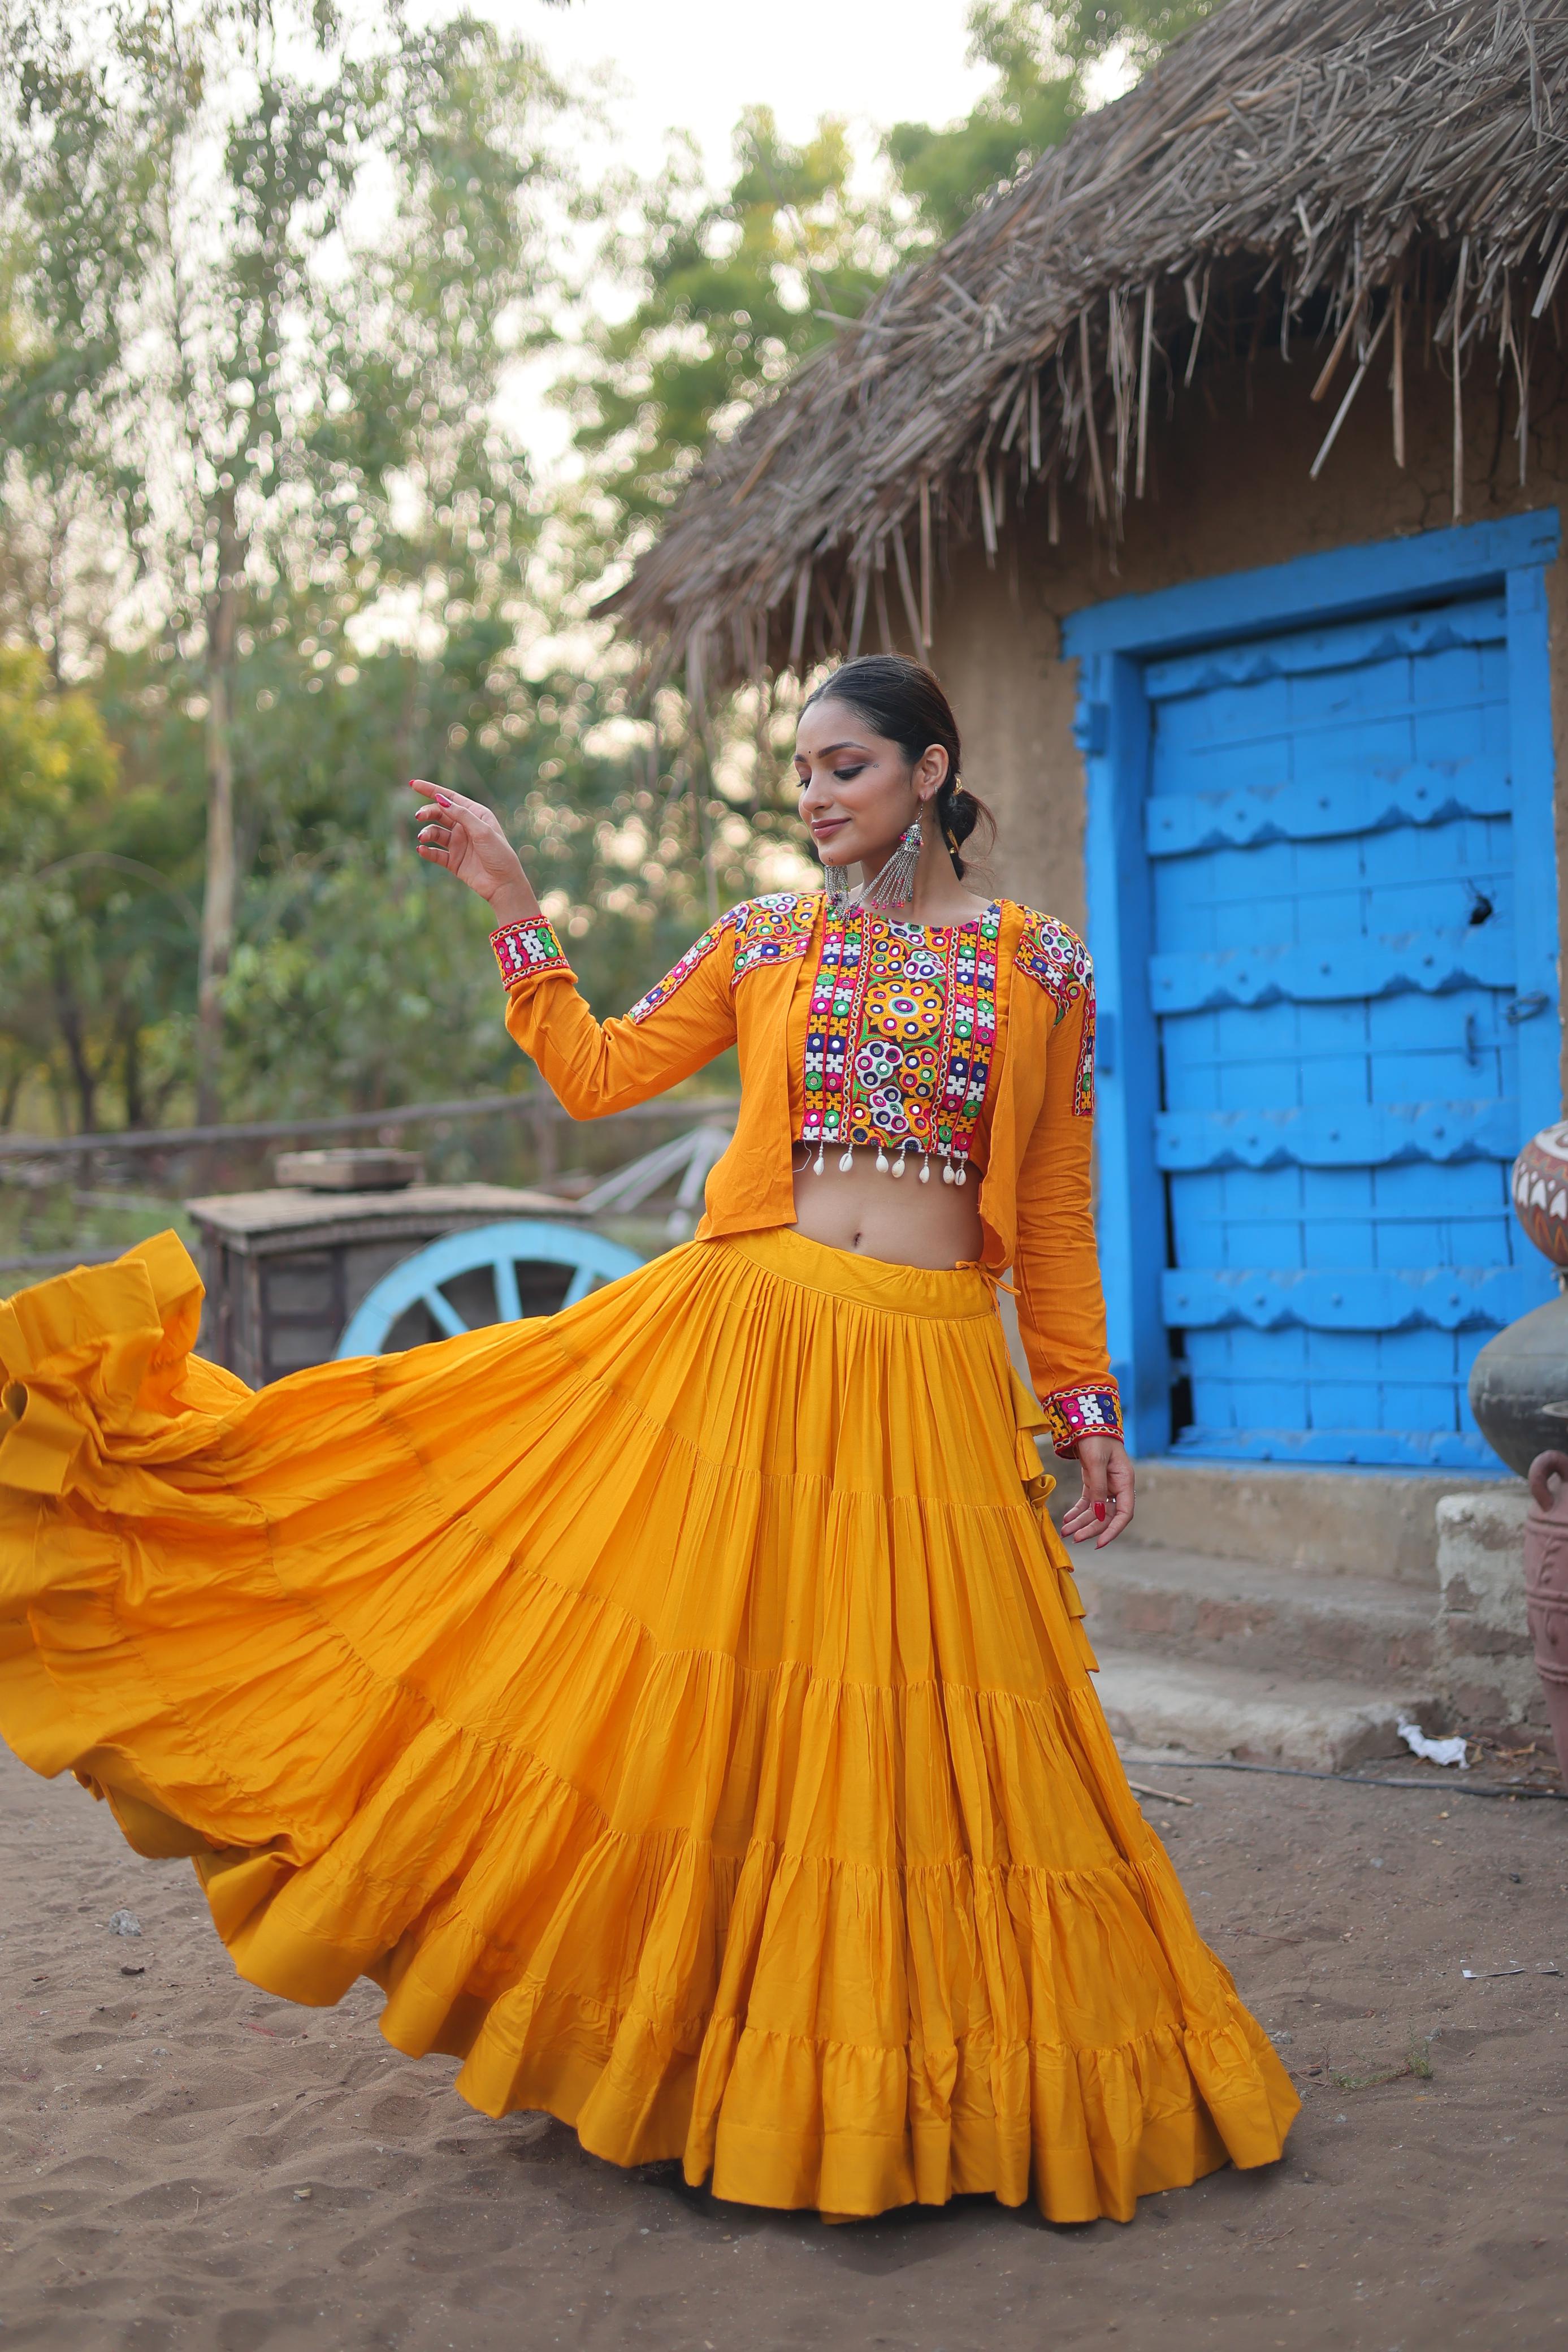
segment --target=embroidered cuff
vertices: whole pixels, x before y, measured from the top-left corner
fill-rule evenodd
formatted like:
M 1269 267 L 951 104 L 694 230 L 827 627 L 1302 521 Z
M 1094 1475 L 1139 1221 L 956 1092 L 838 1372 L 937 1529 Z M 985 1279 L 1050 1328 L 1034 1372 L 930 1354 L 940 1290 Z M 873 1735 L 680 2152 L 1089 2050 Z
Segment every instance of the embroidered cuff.
M 1080 1438 L 1092 1434 L 1122 1439 L 1124 1434 L 1118 1391 L 1113 1383 L 1092 1383 L 1060 1389 L 1040 1401 L 1056 1454 L 1062 1459 L 1073 1457 Z
M 517 982 L 553 971 L 574 975 L 550 923 L 541 916 L 510 922 L 499 928 L 489 936 L 503 982 L 508 988 Z

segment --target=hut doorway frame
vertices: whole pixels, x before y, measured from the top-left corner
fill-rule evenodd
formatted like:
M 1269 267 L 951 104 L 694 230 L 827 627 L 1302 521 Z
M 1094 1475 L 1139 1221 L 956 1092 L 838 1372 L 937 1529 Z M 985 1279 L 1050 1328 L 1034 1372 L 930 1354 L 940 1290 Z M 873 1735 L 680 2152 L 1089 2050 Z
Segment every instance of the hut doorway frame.
M 1130 1449 L 1144 1458 L 1170 1452 L 1174 1370 L 1161 1295 L 1168 1262 L 1166 1183 L 1155 1155 L 1155 1118 L 1160 1106 L 1159 1041 L 1148 976 L 1154 929 L 1152 881 L 1144 833 L 1150 727 L 1142 674 L 1148 660 L 1299 627 L 1314 627 L 1467 591 L 1499 590 L 1505 595 L 1515 855 L 1518 992 L 1544 992 L 1543 1014 L 1519 1026 L 1521 1141 L 1562 1114 L 1558 877 L 1555 854 L 1552 723 L 1544 568 L 1559 556 L 1560 518 L 1554 506 L 1513 518 L 1322 552 L 1081 609 L 1063 623 L 1062 654 L 1080 665 L 1075 738 L 1085 760 L 1088 937 L 1096 971 L 1100 1019 L 1097 1218 L 1113 1368 L 1121 1384 Z

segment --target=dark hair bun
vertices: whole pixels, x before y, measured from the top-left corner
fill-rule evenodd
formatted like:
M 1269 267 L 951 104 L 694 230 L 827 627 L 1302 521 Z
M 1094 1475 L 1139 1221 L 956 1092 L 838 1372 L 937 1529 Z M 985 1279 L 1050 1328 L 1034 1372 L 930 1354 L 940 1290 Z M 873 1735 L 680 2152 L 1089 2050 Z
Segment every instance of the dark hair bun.
M 930 668 L 906 656 L 890 654 L 864 656 L 844 663 L 808 697 L 804 709 L 824 699 L 837 699 L 853 709 L 880 736 L 897 744 L 911 767 L 933 746 L 947 752 L 947 776 L 936 796 L 936 815 L 957 876 L 963 879 L 967 869 L 960 850 L 980 824 L 988 829 L 987 847 L 995 837 L 995 824 L 988 809 L 960 782 L 961 747 L 956 720 L 943 688 Z

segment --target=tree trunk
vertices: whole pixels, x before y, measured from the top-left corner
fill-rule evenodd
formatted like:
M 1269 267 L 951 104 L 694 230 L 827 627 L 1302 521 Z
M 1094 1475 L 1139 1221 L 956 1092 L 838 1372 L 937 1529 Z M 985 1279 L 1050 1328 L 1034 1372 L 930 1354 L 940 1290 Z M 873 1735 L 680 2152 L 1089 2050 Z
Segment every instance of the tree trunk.
M 204 885 L 200 953 L 197 1018 L 197 1122 L 213 1123 L 219 1118 L 223 1036 L 222 991 L 233 954 L 237 886 L 230 695 L 243 550 L 235 527 L 233 488 L 220 493 L 217 518 L 217 581 L 207 605 L 206 830 Z
M 79 1005 L 63 975 L 57 973 L 55 989 L 57 1024 L 65 1046 L 77 1097 L 79 1133 L 97 1132 L 98 1121 L 97 1090 L 99 1074 L 92 1066 Z
M 141 1055 L 141 1031 L 134 1017 L 130 1017 L 121 1034 L 122 1067 L 125 1122 L 128 1129 L 138 1129 L 146 1124 Z

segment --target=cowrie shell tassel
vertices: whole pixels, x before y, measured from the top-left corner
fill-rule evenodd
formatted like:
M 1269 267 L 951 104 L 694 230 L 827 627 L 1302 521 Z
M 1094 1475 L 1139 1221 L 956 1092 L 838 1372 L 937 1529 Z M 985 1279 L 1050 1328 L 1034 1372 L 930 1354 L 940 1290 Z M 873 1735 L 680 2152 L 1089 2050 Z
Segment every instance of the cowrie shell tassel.
M 876 1172 L 885 1173 L 889 1171 L 889 1162 L 884 1150 L 879 1144 L 875 1164 Z
M 919 1181 L 923 1183 L 929 1183 L 931 1172 L 929 1159 L 925 1159 L 921 1166 Z
M 819 1176 L 824 1172 L 824 1158 L 822 1150 L 820 1146 L 818 1156 L 813 1163 L 813 1172 Z
M 841 1172 L 850 1172 L 853 1168 L 852 1145 L 847 1149 L 840 1159 L 838 1163 Z
M 904 1150 L 901 1149 L 899 1156 L 892 1170 L 893 1175 L 896 1178 L 900 1178 L 904 1174 L 905 1167 Z
M 955 1181 L 957 1186 L 962 1187 L 967 1183 L 967 1168 L 961 1166 L 957 1171 L 955 1176 Z
M 945 1161 L 943 1167 L 943 1180 L 946 1184 L 952 1184 L 955 1181 L 954 1171 L 950 1162 Z

